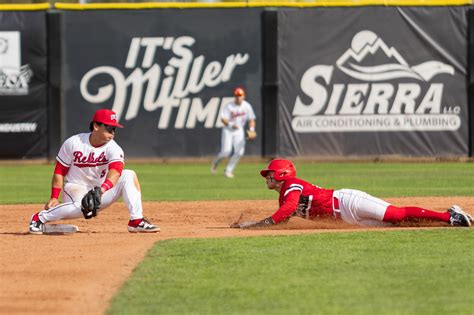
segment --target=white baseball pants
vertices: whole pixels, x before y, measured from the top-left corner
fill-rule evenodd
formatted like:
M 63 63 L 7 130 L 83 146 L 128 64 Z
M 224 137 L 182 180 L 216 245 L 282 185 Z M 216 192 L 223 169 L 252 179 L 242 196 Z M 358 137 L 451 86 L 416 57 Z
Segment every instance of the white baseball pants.
M 102 195 L 100 212 L 122 197 L 129 211 L 131 220 L 143 218 L 143 213 L 141 197 L 141 193 L 136 187 L 134 182 L 137 174 L 132 170 L 123 170 L 123 171 L 116 185 Z M 93 188 L 72 183 L 66 183 L 64 187 L 63 196 L 63 203 L 50 209 L 41 211 L 39 215 L 40 220 L 44 223 L 52 221 L 82 218 L 83 214 L 81 210 L 81 200 L 86 193 Z
M 388 222 L 382 222 L 387 208 L 391 204 L 385 201 L 358 190 L 346 189 L 342 189 L 340 190 L 335 190 L 333 194 L 333 207 L 335 214 L 340 216 L 346 223 L 353 224 L 371 226 L 389 226 L 392 224 Z
M 227 165 L 225 172 L 232 173 L 238 163 L 240 159 L 244 154 L 245 150 L 245 135 L 244 128 L 234 129 L 227 127 L 222 128 L 221 146 L 221 150 L 217 157 L 213 162 L 216 167 L 223 159 L 231 155 L 233 148 L 233 153 Z

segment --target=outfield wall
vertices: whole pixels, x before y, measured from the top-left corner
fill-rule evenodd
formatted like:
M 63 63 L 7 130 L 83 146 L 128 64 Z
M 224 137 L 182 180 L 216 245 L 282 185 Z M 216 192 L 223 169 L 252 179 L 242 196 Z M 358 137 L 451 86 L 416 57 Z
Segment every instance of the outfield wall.
M 285 9 L 278 12 L 278 80 L 279 84 L 278 105 L 278 153 L 286 156 L 303 155 L 393 155 L 416 156 L 467 156 L 469 152 L 468 122 L 467 63 L 467 12 L 465 7 L 420 8 L 416 7 L 363 7 L 359 8 L 322 8 L 297 11 Z
M 46 156 L 48 152 L 48 112 L 47 93 L 48 89 L 47 52 L 47 34 L 46 11 L 0 12 L 0 141 L 1 145 L 0 157 L 5 158 L 40 157 Z
M 12 94 L 7 80 L 1 87 L 10 89 L 9 95 L 0 95 L 0 140 L 15 144 L 0 150 L 0 158 L 54 157 L 62 141 L 75 133 L 86 131 L 93 112 L 100 107 L 108 107 L 116 111 L 125 129 L 119 131 L 119 142 L 129 157 L 204 157 L 216 154 L 220 146 L 220 123 L 218 116 L 223 105 L 230 100 L 233 87 L 243 86 L 257 114 L 258 140 L 247 145 L 247 154 L 255 156 L 371 156 L 392 155 L 426 157 L 472 157 L 473 128 L 469 127 L 474 115 L 469 109 L 472 81 L 468 67 L 469 48 L 473 42 L 469 37 L 470 6 L 430 6 L 310 7 L 305 5 L 295 8 L 220 4 L 213 7 L 191 8 L 184 7 L 168 8 L 141 6 L 117 9 L 106 5 L 62 5 L 54 11 L 0 11 L 10 24 L 0 25 L 0 38 L 9 39 L 11 32 L 18 32 L 22 49 L 19 66 L 32 65 L 27 92 L 20 95 Z M 0 69 L 12 68 L 3 61 Z M 34 123 L 38 128 L 22 130 Z
M 217 152 L 220 141 L 221 122 L 218 116 L 223 106 L 232 99 L 232 89 L 239 84 L 244 87 L 258 117 L 262 117 L 261 102 L 262 55 L 261 50 L 260 9 L 213 9 L 185 10 L 169 9 L 171 10 L 69 11 L 61 12 L 58 26 L 61 31 L 60 44 L 61 50 L 60 99 L 65 124 L 64 135 L 76 134 L 87 127 L 94 112 L 99 106 L 107 106 L 116 112 L 125 129 L 120 131 L 120 142 L 129 156 L 141 157 L 206 156 Z M 248 154 L 261 156 L 261 137 L 253 144 L 248 146 Z M 261 123 L 256 131 L 261 135 Z

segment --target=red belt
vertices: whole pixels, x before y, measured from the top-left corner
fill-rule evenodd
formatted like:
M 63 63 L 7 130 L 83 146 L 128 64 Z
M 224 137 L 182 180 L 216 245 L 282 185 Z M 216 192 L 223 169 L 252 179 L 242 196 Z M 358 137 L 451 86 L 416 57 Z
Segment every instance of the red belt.
M 335 218 L 340 218 L 340 213 L 339 202 L 338 198 L 334 197 L 333 198 L 333 214 Z

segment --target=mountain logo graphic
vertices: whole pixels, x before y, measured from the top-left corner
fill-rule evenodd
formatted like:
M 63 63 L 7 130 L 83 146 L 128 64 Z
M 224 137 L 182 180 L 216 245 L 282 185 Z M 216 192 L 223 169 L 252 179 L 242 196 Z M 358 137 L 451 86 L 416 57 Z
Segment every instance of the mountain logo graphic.
M 359 80 L 373 82 L 382 81 L 400 78 L 413 78 L 425 82 L 429 81 L 438 74 L 447 74 L 454 75 L 454 68 L 450 65 L 435 60 L 429 61 L 413 66 L 409 65 L 394 47 L 388 47 L 385 42 L 372 31 L 364 30 L 355 35 L 352 40 L 350 48 L 337 60 L 336 64 L 339 69 L 348 75 Z M 377 53 L 377 56 L 383 55 L 387 63 L 374 66 L 364 66 L 363 62 L 368 58 L 374 57 Z
M 5 54 L 7 52 L 8 48 L 8 40 L 4 38 L 0 37 L 0 54 Z
M 34 74 L 30 64 L 21 65 L 21 33 L 18 31 L 0 31 L 0 95 L 27 95 L 29 91 L 29 84 L 31 81 Z

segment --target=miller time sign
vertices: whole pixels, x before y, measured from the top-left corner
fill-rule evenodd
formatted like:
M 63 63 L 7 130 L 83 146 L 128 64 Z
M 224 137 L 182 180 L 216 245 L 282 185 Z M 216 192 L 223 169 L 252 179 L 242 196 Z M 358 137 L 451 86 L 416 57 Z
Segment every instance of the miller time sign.
M 113 103 L 112 109 L 117 113 L 119 119 L 127 121 L 137 118 L 139 110 L 142 106 L 147 112 L 161 111 L 157 124 L 157 129 L 194 129 L 198 123 L 207 128 L 222 127 L 222 123 L 218 117 L 219 112 L 223 106 L 233 99 L 232 97 L 213 97 L 208 100 L 204 99 L 199 96 L 204 89 L 216 87 L 230 80 L 235 70 L 248 62 L 250 54 L 244 53 L 236 53 L 228 55 L 223 62 L 212 60 L 208 61 L 205 55 L 195 55 L 193 47 L 196 43 L 196 39 L 190 36 L 178 37 L 136 37 L 131 39 L 126 60 L 124 60 L 124 67 L 119 68 L 105 65 L 91 69 L 81 78 L 80 89 L 81 95 L 87 102 L 100 104 Z M 101 75 L 110 77 L 112 82 L 94 89 L 90 88 L 90 82 Z M 159 57 L 160 52 L 166 52 L 172 56 L 168 60 Z
M 360 132 L 383 131 L 455 131 L 461 127 L 461 107 L 456 104 L 443 104 L 444 85 L 440 78 L 449 79 L 454 75 L 454 66 L 435 60 L 421 60 L 416 64 L 408 64 L 396 48 L 388 45 L 378 35 L 371 31 L 365 30 L 354 35 L 350 47 L 335 61 L 335 65 L 315 65 L 307 69 L 301 78 L 300 87 L 303 94 L 296 97 L 293 110 L 292 128 L 298 133 L 325 132 Z M 334 80 L 334 71 L 340 71 L 350 78 L 345 84 Z

